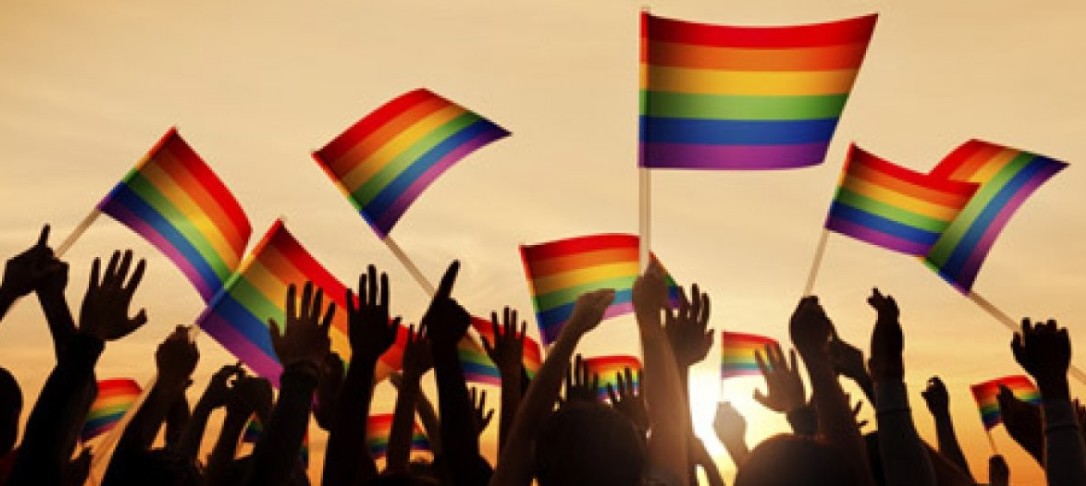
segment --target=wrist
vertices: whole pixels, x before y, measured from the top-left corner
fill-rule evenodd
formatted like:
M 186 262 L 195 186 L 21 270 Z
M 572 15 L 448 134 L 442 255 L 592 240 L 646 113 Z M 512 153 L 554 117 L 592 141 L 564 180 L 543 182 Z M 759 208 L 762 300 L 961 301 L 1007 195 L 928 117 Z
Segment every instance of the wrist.
M 1069 385 L 1065 375 L 1063 376 L 1056 376 L 1044 378 L 1037 378 L 1037 382 L 1038 388 L 1041 393 L 1043 399 L 1047 401 L 1049 400 L 1070 399 Z

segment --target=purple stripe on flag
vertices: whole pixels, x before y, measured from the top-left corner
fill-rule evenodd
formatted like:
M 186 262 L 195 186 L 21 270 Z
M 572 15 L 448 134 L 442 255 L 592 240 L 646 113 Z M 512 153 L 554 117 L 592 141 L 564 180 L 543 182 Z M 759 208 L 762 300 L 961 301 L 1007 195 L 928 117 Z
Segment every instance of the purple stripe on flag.
M 258 375 L 267 378 L 277 387 L 282 368 L 276 358 L 267 355 L 264 351 L 236 329 L 228 322 L 215 313 L 197 319 L 201 328 L 237 357 L 241 358 L 244 363 Z
M 209 282 L 204 279 L 201 274 L 181 252 L 164 236 L 152 225 L 134 213 L 128 208 L 120 204 L 106 204 L 101 210 L 142 236 L 177 265 L 182 272 L 193 284 L 205 302 L 210 300 L 221 285 L 221 282 Z
M 783 145 L 713 145 L 650 143 L 640 143 L 642 157 L 639 163 L 642 167 L 657 168 L 750 170 L 794 168 L 816 165 L 822 162 L 828 148 L 829 142 Z
M 877 231 L 865 226 L 852 223 L 839 218 L 830 218 L 826 224 L 826 228 L 881 247 L 914 255 L 922 255 L 927 252 L 931 245 L 925 244 L 903 239 Z

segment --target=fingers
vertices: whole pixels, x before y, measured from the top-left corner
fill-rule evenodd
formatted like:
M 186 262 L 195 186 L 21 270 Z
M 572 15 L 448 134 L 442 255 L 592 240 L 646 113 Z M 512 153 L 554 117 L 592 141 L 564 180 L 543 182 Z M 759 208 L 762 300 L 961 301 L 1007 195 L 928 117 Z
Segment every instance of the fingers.
M 127 284 L 123 287 L 124 292 L 130 297 L 135 291 L 142 279 L 146 268 L 146 262 L 144 259 L 140 259 L 133 273 L 129 279 Z
M 287 289 L 285 318 L 288 322 L 297 316 L 296 288 L 295 284 L 290 284 Z
M 279 348 L 282 340 L 282 335 L 278 323 L 273 319 L 268 319 L 269 329 L 269 334 L 273 345 L 273 349 Z
M 303 287 L 303 290 L 300 303 L 300 312 L 296 316 L 297 319 L 309 319 L 311 316 L 312 301 L 313 287 L 312 282 L 307 281 Z M 291 324 L 288 318 L 287 326 Z
M 612 405 L 616 404 L 620 402 L 619 396 L 622 394 L 617 394 L 614 386 L 610 382 L 606 386 L 607 395 Z M 618 382 L 621 388 L 621 374 Z
M 767 396 L 761 392 L 762 391 L 758 389 L 754 389 L 753 399 L 768 409 L 772 410 L 775 408 L 771 404 Z
M 321 323 L 321 329 L 327 334 L 333 322 L 336 309 L 336 303 L 329 303 L 323 320 Z
M 365 303 L 370 306 L 378 304 L 378 275 L 375 266 L 371 264 L 367 268 L 366 277 L 367 275 L 367 287 L 365 295 Z
M 460 263 L 458 260 L 454 260 L 449 266 L 442 277 L 434 297 L 435 300 L 440 299 L 447 299 L 451 297 L 452 292 L 460 267 Z
M 111 256 L 110 260 L 107 265 L 105 272 L 102 276 L 101 287 L 105 287 L 111 284 L 120 258 L 120 251 L 114 251 Z
M 48 240 L 50 233 L 50 224 L 45 224 L 42 228 L 38 239 L 35 246 L 41 248 L 48 248 Z

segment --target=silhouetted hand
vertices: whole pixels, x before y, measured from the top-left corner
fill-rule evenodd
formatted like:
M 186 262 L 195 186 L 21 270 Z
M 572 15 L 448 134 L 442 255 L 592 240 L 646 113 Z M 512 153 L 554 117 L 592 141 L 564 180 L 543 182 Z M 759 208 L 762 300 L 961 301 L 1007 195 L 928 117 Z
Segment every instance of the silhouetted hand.
M 7 260 L 0 288 L 0 295 L 13 300 L 26 295 L 35 290 L 46 277 L 47 266 L 54 261 L 53 252 L 47 242 L 50 230 L 49 225 L 44 225 L 36 243 L 25 251 Z
M 244 376 L 244 372 L 239 361 L 237 364 L 225 365 L 213 374 L 205 391 L 200 400 L 202 405 L 212 408 L 218 408 L 226 405 L 229 400 L 232 393 L 233 387 L 237 380 Z
M 408 328 L 408 335 L 403 354 L 403 374 L 417 379 L 433 368 L 434 364 L 429 344 L 426 334 L 426 328 L 421 324 L 416 332 L 414 324 Z
M 503 376 L 520 373 L 523 361 L 524 339 L 526 328 L 526 322 L 521 320 L 518 332 L 517 323 L 518 319 L 517 311 L 506 306 L 503 311 L 503 319 L 500 325 L 496 311 L 491 313 L 491 324 L 493 328 L 494 343 L 490 343 L 486 337 L 482 336 L 482 345 L 489 358 L 498 368 Z
M 944 418 L 949 417 L 949 394 L 944 384 L 938 376 L 934 376 L 928 380 L 926 389 L 921 394 L 925 401 L 930 412 L 937 418 Z
M 872 336 L 871 347 L 871 356 L 869 362 L 872 377 L 875 381 L 890 380 L 902 380 L 904 376 L 904 365 L 902 355 L 904 347 L 904 341 L 902 329 L 899 322 L 899 312 L 898 307 L 893 297 L 882 295 L 876 287 L 867 302 L 877 311 L 878 316 Z
M 1015 359 L 1036 381 L 1044 399 L 1070 399 L 1066 375 L 1070 363 L 1071 349 L 1069 338 L 1066 328 L 1059 328 L 1055 320 L 1048 320 L 1045 324 L 1038 323 L 1034 324 L 1027 318 L 1022 320 L 1022 331 L 1014 336 L 1011 346 Z
M 227 414 L 246 416 L 255 414 L 262 423 L 268 423 L 273 407 L 273 392 L 271 384 L 268 380 L 258 377 L 245 376 L 240 378 L 235 382 L 229 399 L 227 403 Z
M 575 357 L 574 363 L 567 369 L 565 398 L 569 402 L 596 402 L 599 388 L 599 376 L 591 372 L 580 354 Z
M 313 410 L 314 418 L 320 428 L 326 431 L 331 431 L 334 427 L 335 410 L 339 394 L 345 378 L 345 363 L 339 355 L 333 351 L 326 356 L 322 363 L 320 377 L 316 392 L 316 399 Z
M 175 329 L 157 348 L 155 358 L 160 381 L 167 384 L 179 386 L 187 386 L 190 377 L 195 368 L 199 358 L 199 353 L 195 343 L 190 337 L 191 326 L 177 325 Z
M 1002 455 L 996 454 L 991 456 L 989 462 L 989 486 L 1009 486 L 1010 471 L 1007 463 Z
M 90 282 L 83 301 L 79 321 L 80 331 L 106 342 L 122 338 L 140 327 L 147 322 L 146 312 L 142 309 L 132 318 L 128 317 L 132 297 L 142 278 L 145 268 L 145 262 L 141 259 L 129 277 L 129 270 L 132 260 L 132 251 L 126 250 L 123 255 L 119 252 L 114 252 L 104 273 L 100 277 L 100 259 L 96 258 L 92 265 Z
M 864 403 L 862 399 L 858 399 L 856 403 L 852 409 L 852 414 L 857 426 L 857 429 L 861 429 L 868 424 L 867 420 L 859 420 L 859 414 L 862 409 L 863 403 Z M 849 394 L 845 393 L 846 402 L 850 402 L 851 398 Z
M 828 344 L 833 333 L 833 325 L 820 304 L 816 296 L 809 296 L 801 299 L 790 320 L 789 330 L 791 339 L 797 350 L 808 362 L 825 358 L 828 350 Z
M 1044 439 L 1043 420 L 1041 407 L 1020 400 L 1006 387 L 1001 385 L 997 400 L 999 404 L 1001 418 L 1008 433 L 1012 438 L 1042 465 L 1044 456 Z
M 63 476 L 65 485 L 70 486 L 80 486 L 85 484 L 91 467 L 93 457 L 90 447 L 83 447 L 77 457 L 69 461 L 65 468 Z
M 861 382 L 869 378 L 863 354 L 861 350 L 842 340 L 838 337 L 834 337 L 830 342 L 829 347 L 829 352 L 834 368 L 837 373 L 855 381 Z
M 729 401 L 719 402 L 714 418 L 713 427 L 715 432 L 719 440 L 725 445 L 736 444 L 745 444 L 745 436 L 747 425 L 745 419 L 734 407 Z
M 296 286 L 292 283 L 288 288 L 286 302 L 285 328 L 281 329 L 274 319 L 269 319 L 269 329 L 273 348 L 285 368 L 295 364 L 306 363 L 309 369 L 318 379 L 321 364 L 329 352 L 330 344 L 328 333 L 335 310 L 335 303 L 330 303 L 322 318 L 323 291 L 318 289 L 314 295 L 312 282 L 307 282 L 303 289 L 300 305 L 296 298 Z
M 767 408 L 780 413 L 788 413 L 804 406 L 806 402 L 804 387 L 797 364 L 795 351 L 790 351 L 790 364 L 785 359 L 779 344 L 773 343 L 765 347 L 764 353 L 760 351 L 755 351 L 755 357 L 758 367 L 766 381 L 767 391 L 764 395 L 760 390 L 755 390 L 753 398 Z
M 632 302 L 639 322 L 648 323 L 659 325 L 661 321 L 661 311 L 668 309 L 668 295 L 665 271 L 657 260 L 653 259 L 643 274 L 637 278 L 632 289 Z
M 688 299 L 683 291 L 678 311 L 670 311 L 666 314 L 664 329 L 673 352 L 677 364 L 681 367 L 688 367 L 703 360 L 712 346 L 713 336 L 713 331 L 707 328 L 710 314 L 710 302 L 708 294 L 701 292 L 697 284 L 693 284 L 691 289 L 692 301 Z
M 346 301 L 349 323 L 349 335 L 352 353 L 367 360 L 376 360 L 391 347 L 395 341 L 401 318 L 390 319 L 389 303 L 390 295 L 390 288 L 387 275 L 381 271 L 379 282 L 377 271 L 374 265 L 369 265 L 366 272 L 359 276 L 357 300 L 352 290 L 347 290 Z
M 494 409 L 486 410 L 486 391 L 481 391 L 476 387 L 470 387 L 470 398 L 472 405 L 473 412 L 472 417 L 476 432 L 476 435 L 482 435 L 492 420 L 494 413 Z
M 460 340 L 465 334 L 470 324 L 471 316 L 451 295 L 458 273 L 460 265 L 459 261 L 453 261 L 449 266 L 443 276 L 432 300 L 422 320 L 422 325 L 426 327 L 432 345 L 455 347 Z
M 642 372 L 638 370 L 636 382 L 634 381 L 632 370 L 627 366 L 621 373 L 616 373 L 617 388 L 608 382 L 607 387 L 607 392 L 613 407 L 633 422 L 636 427 L 643 433 L 648 430 L 650 423 L 644 399 L 638 392 L 634 383 L 642 383 Z
M 611 305 L 615 295 L 614 289 L 602 289 L 582 294 L 576 301 L 573 310 L 563 329 L 563 333 L 568 332 L 578 336 L 586 333 L 597 327 L 602 320 L 607 308 Z

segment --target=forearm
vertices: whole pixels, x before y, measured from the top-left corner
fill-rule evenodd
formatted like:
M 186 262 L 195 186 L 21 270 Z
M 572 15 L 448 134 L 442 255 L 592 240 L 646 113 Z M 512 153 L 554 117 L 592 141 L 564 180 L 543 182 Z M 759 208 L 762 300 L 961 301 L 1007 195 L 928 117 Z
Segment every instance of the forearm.
M 96 338 L 82 335 L 73 339 L 49 377 L 29 417 L 14 467 L 7 484 L 18 485 L 60 484 L 62 471 L 71 455 L 79 428 L 85 420 L 87 403 L 79 396 L 87 386 L 93 386 L 93 369 L 104 347 L 104 343 Z
M 55 353 L 58 359 L 67 343 L 76 332 L 76 326 L 63 292 L 38 292 L 39 302 L 47 321 L 54 345 Z
M 479 460 L 478 438 L 473 423 L 471 402 L 468 394 L 455 344 L 431 343 L 438 391 L 438 406 L 441 419 L 440 426 L 447 466 L 453 483 L 457 485 L 466 485 L 474 483 L 474 466 Z
M 938 452 L 968 475 L 970 470 L 957 436 L 953 423 L 948 413 L 943 413 L 936 417 L 935 421 L 938 445 Z
M 1077 423 L 1073 406 L 1066 397 L 1051 393 L 1045 395 L 1046 389 L 1041 387 L 1044 403 L 1045 445 L 1044 469 L 1050 486 L 1079 485 L 1086 484 L 1086 447 Z
M 678 370 L 659 319 L 659 310 L 654 308 L 651 312 L 637 315 L 644 361 L 645 378 L 643 385 L 644 395 L 652 433 L 648 443 L 648 466 L 657 473 L 663 473 L 681 484 L 687 484 L 687 466 L 688 462 L 687 437 L 690 425 L 688 408 L 684 400 L 674 398 L 683 396 Z
M 149 450 L 172 405 L 184 391 L 187 378 L 170 378 L 159 376 L 156 380 L 146 399 L 139 408 L 126 428 L 117 447 L 118 450 L 126 450 L 130 448 L 137 450 Z
M 219 486 L 222 482 L 222 474 L 235 459 L 239 439 L 248 420 L 248 416 L 237 414 L 232 414 L 228 412 L 219 436 L 207 461 L 207 477 L 209 486 Z
M 393 419 L 388 442 L 386 461 L 386 471 L 406 471 L 410 457 L 410 450 L 413 431 L 415 412 L 415 404 L 420 388 L 420 376 L 412 373 L 404 373 L 402 384 L 399 388 L 395 405 Z
M 0 323 L 6 315 L 9 310 L 17 299 L 18 298 L 6 291 L 0 290 Z
M 336 425 L 329 435 L 322 482 L 326 484 L 351 484 L 362 478 L 369 478 L 377 475 L 376 464 L 365 446 L 366 429 L 373 389 L 373 379 L 376 359 L 356 355 L 352 357 L 341 391 L 336 413 Z
M 532 445 L 547 414 L 552 410 L 575 348 L 581 337 L 580 333 L 568 332 L 569 323 L 548 353 L 544 362 L 530 383 L 517 411 L 505 446 L 501 452 L 496 470 L 489 484 L 493 486 L 525 486 L 531 483 L 533 472 Z
M 709 486 L 725 486 L 724 481 L 715 463 L 704 446 L 702 442 L 692 435 L 690 441 L 691 450 L 694 451 L 695 464 L 700 465 L 705 473 Z M 696 477 L 691 484 L 697 484 Z
M 281 390 L 272 416 L 254 450 L 248 477 L 244 484 L 253 486 L 280 485 L 289 483 L 299 453 L 309 420 L 309 416 L 313 393 L 316 388 L 318 372 L 317 367 L 306 363 L 299 363 L 286 367 L 280 379 Z
M 500 451 L 504 448 L 518 408 L 522 398 L 521 386 L 522 366 L 517 366 L 515 372 L 501 371 L 501 398 L 499 424 L 499 435 L 498 450 L 500 456 Z
M 192 415 L 186 424 L 176 448 L 176 454 L 182 458 L 190 461 L 195 460 L 212 411 L 214 407 L 202 400 L 194 408 Z
M 442 442 L 440 428 L 440 421 L 436 411 L 432 403 L 423 391 L 420 388 L 416 401 L 416 410 L 422 423 L 424 429 L 434 457 L 438 457 L 443 455 Z
M 887 486 L 914 486 L 937 485 L 935 474 L 927 453 L 915 429 L 908 403 L 905 384 L 898 380 L 887 379 L 876 383 L 878 435 L 880 454 Z
M 803 358 L 807 368 L 812 390 L 812 400 L 817 411 L 819 434 L 842 452 L 857 479 L 857 484 L 871 486 L 875 483 L 871 473 L 865 445 L 857 427 L 852 413 L 832 367 L 824 356 L 810 356 L 806 355 Z

